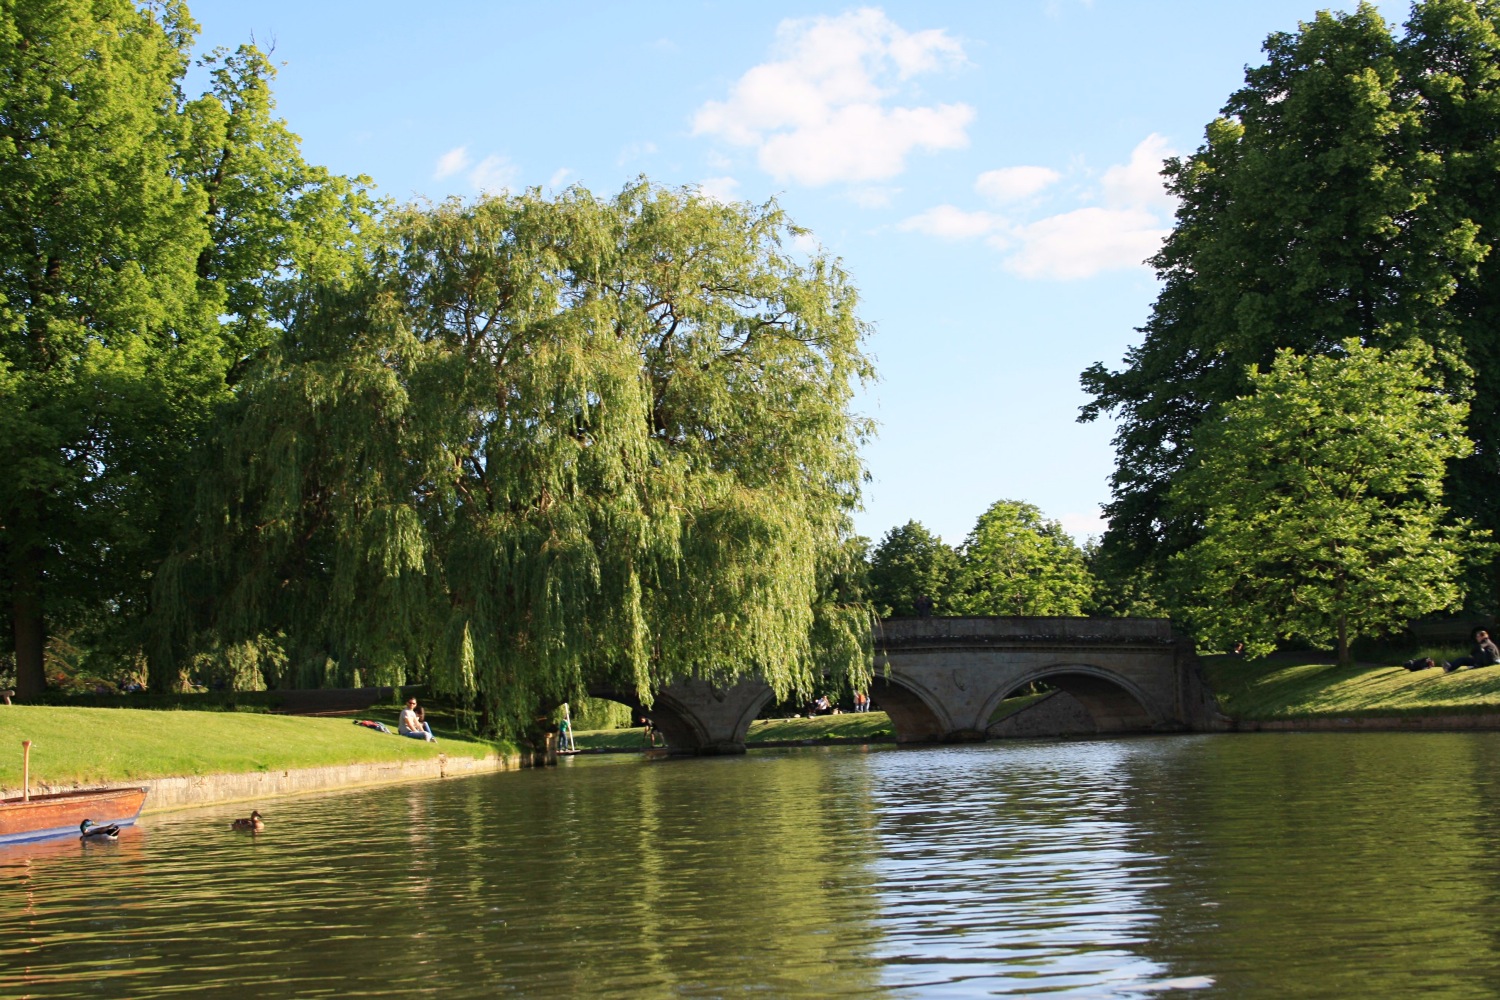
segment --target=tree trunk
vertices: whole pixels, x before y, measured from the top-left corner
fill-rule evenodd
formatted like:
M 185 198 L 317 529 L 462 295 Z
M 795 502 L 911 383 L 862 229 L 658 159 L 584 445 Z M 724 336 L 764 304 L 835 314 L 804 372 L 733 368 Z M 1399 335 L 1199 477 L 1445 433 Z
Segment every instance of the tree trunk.
M 46 638 L 46 624 L 41 602 L 41 551 L 33 547 L 20 552 L 12 563 L 12 615 L 15 646 L 17 697 L 23 701 L 40 696 L 46 688 L 44 661 Z
M 1353 662 L 1349 647 L 1346 616 L 1340 615 L 1338 621 L 1338 638 L 1337 657 L 1339 666 L 1352 666 Z

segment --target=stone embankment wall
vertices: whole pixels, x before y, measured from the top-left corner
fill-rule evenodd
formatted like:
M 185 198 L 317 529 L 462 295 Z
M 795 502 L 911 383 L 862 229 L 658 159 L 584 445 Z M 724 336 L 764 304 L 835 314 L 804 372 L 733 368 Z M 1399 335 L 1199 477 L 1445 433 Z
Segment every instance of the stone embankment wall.
M 250 801 L 314 791 L 329 791 L 413 781 L 438 780 L 449 777 L 516 769 L 523 765 L 521 756 L 492 756 L 485 758 L 443 756 L 439 758 L 232 774 L 218 774 L 144 779 L 112 783 L 118 785 L 141 785 L 149 788 L 144 814 L 223 803 Z M 56 786 L 32 785 L 33 794 L 66 791 L 85 786 Z M 22 790 L 0 788 L 0 797 L 19 796 Z
M 1450 715 L 1365 717 L 1328 717 L 1268 720 L 1234 720 L 1232 725 L 1233 732 L 1310 731 L 1500 731 L 1500 714 L 1489 713 Z

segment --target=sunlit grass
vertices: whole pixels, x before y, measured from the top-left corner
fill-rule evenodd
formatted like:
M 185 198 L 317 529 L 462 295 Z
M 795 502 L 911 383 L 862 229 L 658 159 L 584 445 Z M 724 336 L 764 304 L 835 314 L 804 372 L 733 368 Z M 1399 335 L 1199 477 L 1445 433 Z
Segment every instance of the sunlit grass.
M 501 748 L 438 727 L 439 742 L 430 744 L 353 725 L 350 718 L 320 718 L 241 713 L 0 705 L 0 786 L 19 787 L 22 775 L 22 740 L 31 740 L 31 776 L 33 784 L 113 783 L 158 777 L 235 773 L 433 758 L 442 752 L 450 756 L 483 757 Z M 371 711 L 370 716 L 394 728 L 394 712 Z
M 785 719 L 763 719 L 752 722 L 747 743 L 774 741 L 796 741 L 810 739 L 861 739 L 892 736 L 892 727 L 886 712 L 871 711 L 864 713 L 854 713 Z
M 1254 720 L 1326 716 L 1369 716 L 1500 713 L 1500 666 L 1444 674 L 1440 668 L 1410 672 L 1400 665 L 1357 664 L 1343 669 L 1330 661 L 1330 654 L 1314 652 L 1302 654 L 1279 654 L 1258 661 L 1227 656 L 1203 657 L 1204 668 L 1223 712 L 1231 717 Z M 1459 650 L 1435 650 L 1435 659 L 1457 655 Z

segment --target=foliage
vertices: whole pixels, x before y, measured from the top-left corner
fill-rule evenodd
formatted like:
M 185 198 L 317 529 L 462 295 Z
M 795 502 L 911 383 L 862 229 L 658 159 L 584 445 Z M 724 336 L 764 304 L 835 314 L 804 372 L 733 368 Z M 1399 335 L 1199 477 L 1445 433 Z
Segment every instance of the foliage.
M 1082 548 L 1087 568 L 1094 582 L 1094 587 L 1089 600 L 1085 605 L 1085 612 L 1088 616 L 1162 618 L 1170 617 L 1171 600 L 1166 582 L 1153 565 L 1137 563 L 1123 557 L 1119 550 L 1103 546 L 1097 538 L 1090 537 Z
M 1252 656 L 1270 652 L 1283 637 L 1338 646 L 1339 663 L 1350 663 L 1349 643 L 1355 636 L 1383 634 L 1425 614 L 1458 606 L 1467 564 L 1491 551 L 1466 521 L 1447 525 L 1441 485 L 1447 461 L 1467 454 L 1471 445 L 1461 432 L 1467 407 L 1442 395 L 1430 373 L 1432 352 L 1421 346 L 1385 352 L 1345 340 L 1341 356 L 1301 356 L 1284 349 L 1267 372 L 1253 369 L 1248 376 L 1253 392 L 1220 408 L 1217 420 L 1200 425 L 1193 438 L 1195 465 L 1174 487 L 1172 499 L 1188 510 L 1205 512 L 1199 540 L 1175 556 L 1186 613 L 1207 643 L 1225 648 L 1242 639 Z
M 1493 234 L 1500 225 L 1500 196 L 1492 182 L 1500 150 L 1491 139 L 1500 123 L 1500 9 L 1472 0 L 1426 0 L 1415 5 L 1405 35 L 1397 40 L 1370 3 L 1349 14 L 1319 13 L 1295 32 L 1270 35 L 1264 64 L 1251 68 L 1194 155 L 1166 163 L 1167 186 L 1180 199 L 1175 228 L 1153 263 L 1164 284 L 1137 346 L 1120 372 L 1093 365 L 1082 378 L 1093 398 L 1080 419 L 1118 412 L 1117 461 L 1104 548 L 1123 564 L 1162 571 L 1171 554 L 1194 544 L 1205 514 L 1174 488 L 1193 465 L 1195 428 L 1219 420 L 1219 408 L 1248 391 L 1247 369 L 1269 366 L 1278 350 L 1337 355 L 1348 338 L 1385 349 L 1421 340 L 1434 350 L 1440 382 L 1458 400 L 1472 395 L 1475 375 L 1493 371 L 1500 352 Z M 1452 496 L 1487 529 L 1500 526 L 1492 482 L 1500 436 L 1496 404 L 1480 392 L 1471 427 L 1478 444 L 1473 457 L 1454 466 Z
M 494 725 L 513 730 L 600 679 L 648 692 L 677 675 L 726 679 L 758 671 L 781 692 L 811 688 L 815 673 L 833 668 L 861 683 L 869 667 L 866 615 L 837 592 L 837 564 L 861 472 L 856 449 L 865 426 L 847 412 L 855 381 L 869 377 L 854 289 L 834 260 L 800 260 L 783 247 L 798 231 L 775 206 L 726 205 L 640 181 L 608 201 L 576 188 L 550 201 L 534 193 L 397 212 L 367 275 L 354 282 L 308 285 L 282 344 L 246 380 L 218 443 L 224 459 L 201 489 L 198 528 L 159 577 L 161 640 L 155 660 L 171 671 L 204 633 L 232 643 L 281 629 L 294 641 L 293 658 L 358 663 L 381 683 L 419 678 L 474 702 Z
M 999 500 L 982 514 L 962 546 L 952 602 L 959 614 L 979 615 L 1081 616 L 1092 595 L 1093 585 L 1082 552 L 1058 521 L 1045 519 L 1038 508 L 1026 502 Z
M 568 703 L 574 731 L 615 730 L 631 727 L 635 722 L 630 707 L 617 702 L 596 698 L 579 697 L 574 702 Z
M 949 600 L 958 563 L 957 552 L 914 520 L 889 530 L 870 555 L 868 572 L 871 602 L 879 616 L 914 614 L 916 598 L 925 594 L 933 601 L 935 613 L 950 613 Z
M 268 337 L 293 275 L 339 273 L 358 239 L 350 220 L 362 215 L 368 200 L 345 182 L 302 164 L 295 137 L 270 117 L 269 64 L 252 47 L 216 56 L 211 92 L 189 102 L 181 91 L 195 27 L 180 0 L 138 5 L 126 0 L 21 0 L 0 7 L 0 344 L 0 537 L 0 597 L 13 612 L 5 628 L 14 646 L 18 689 L 28 697 L 42 690 L 48 631 L 67 633 L 73 642 L 111 644 L 124 659 L 138 646 L 152 570 L 168 544 L 195 445 L 229 395 L 233 380 Z

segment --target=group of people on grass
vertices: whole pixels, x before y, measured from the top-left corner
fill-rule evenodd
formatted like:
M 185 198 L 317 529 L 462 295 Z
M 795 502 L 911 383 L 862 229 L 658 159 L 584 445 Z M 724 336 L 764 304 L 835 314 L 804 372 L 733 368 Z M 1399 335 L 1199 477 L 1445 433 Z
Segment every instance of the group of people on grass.
M 1413 671 L 1441 667 L 1445 673 L 1450 673 L 1460 668 L 1466 667 L 1472 669 L 1500 664 L 1500 649 L 1490 637 L 1488 631 L 1482 627 L 1476 627 L 1472 632 L 1472 643 L 1470 655 L 1449 661 L 1438 661 L 1429 657 L 1421 657 L 1406 661 L 1404 665 L 1408 671 Z

